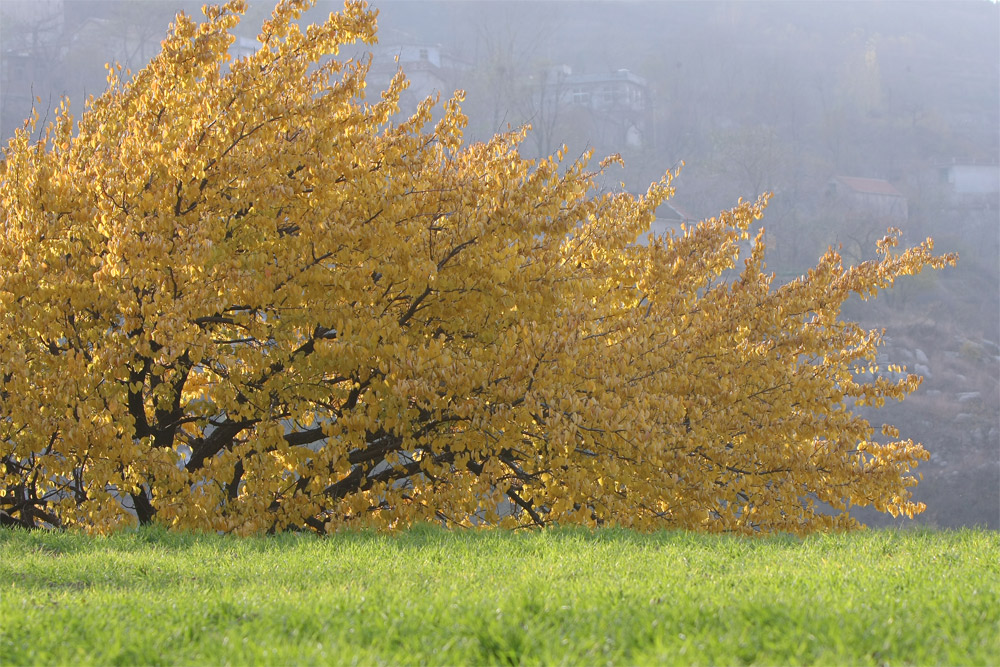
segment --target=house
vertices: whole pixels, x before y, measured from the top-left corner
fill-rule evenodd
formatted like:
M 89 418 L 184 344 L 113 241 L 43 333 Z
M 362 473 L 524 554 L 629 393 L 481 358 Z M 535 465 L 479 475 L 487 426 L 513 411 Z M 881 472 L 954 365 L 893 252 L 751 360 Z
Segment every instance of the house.
M 410 85 L 400 98 L 400 110 L 405 116 L 415 112 L 419 103 L 428 97 L 438 94 L 445 100 L 457 89 L 461 88 L 460 81 L 461 74 L 470 69 L 470 65 L 456 57 L 442 45 L 415 41 L 407 35 L 398 32 L 388 34 L 390 40 L 395 36 L 399 39 L 383 42 L 373 49 L 369 85 L 378 90 L 384 90 L 399 69 L 403 70 Z
M 676 204 L 668 201 L 660 204 L 655 211 L 655 220 L 651 223 L 649 231 L 638 242 L 643 245 L 647 245 L 651 237 L 669 234 L 680 235 L 682 232 L 681 228 L 682 224 L 690 228 L 700 220 Z
M 648 87 L 645 79 L 625 69 L 619 69 L 613 72 L 598 74 L 567 74 L 558 82 L 561 87 L 561 98 L 564 104 L 581 105 L 597 111 L 614 112 L 640 112 L 646 109 L 648 94 Z
M 940 182 L 944 185 L 951 196 L 959 198 L 996 197 L 1000 190 L 1000 166 L 995 164 L 991 165 L 961 164 L 956 164 L 939 167 Z
M 840 176 L 834 176 L 828 183 L 826 193 L 827 203 L 841 215 L 850 220 L 859 221 L 884 222 L 892 224 L 905 222 L 908 218 L 908 206 L 907 199 L 901 192 L 888 182 L 882 179 Z
M 549 71 L 545 84 L 547 98 L 558 100 L 559 106 L 564 109 L 569 117 L 576 117 L 576 122 L 590 127 L 588 134 L 592 144 L 602 144 L 601 149 L 618 150 L 625 148 L 640 148 L 647 140 L 649 89 L 645 79 L 624 68 L 602 73 L 573 73 L 569 66 L 563 65 Z
M 1000 240 L 998 229 L 1000 222 L 1000 167 L 996 164 L 962 164 L 955 162 L 949 165 L 939 166 L 936 174 L 942 197 L 937 203 L 936 216 L 940 223 L 961 236 L 963 240 L 976 239 L 975 243 L 964 245 L 963 260 L 981 261 L 984 266 L 996 265 Z

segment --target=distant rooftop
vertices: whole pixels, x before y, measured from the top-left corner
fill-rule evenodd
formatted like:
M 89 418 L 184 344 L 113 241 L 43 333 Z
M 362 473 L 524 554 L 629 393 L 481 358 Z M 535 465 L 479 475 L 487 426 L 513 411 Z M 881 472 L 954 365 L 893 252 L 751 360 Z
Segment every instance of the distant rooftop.
M 905 197 L 902 193 L 888 182 L 881 179 L 841 176 L 835 176 L 832 180 L 855 192 L 867 194 L 873 194 L 900 197 Z
M 614 72 L 610 72 L 590 74 L 570 74 L 565 78 L 565 83 L 570 84 L 597 84 L 618 81 L 627 81 L 640 86 L 646 86 L 647 82 L 644 78 L 633 73 L 627 69 L 620 69 Z

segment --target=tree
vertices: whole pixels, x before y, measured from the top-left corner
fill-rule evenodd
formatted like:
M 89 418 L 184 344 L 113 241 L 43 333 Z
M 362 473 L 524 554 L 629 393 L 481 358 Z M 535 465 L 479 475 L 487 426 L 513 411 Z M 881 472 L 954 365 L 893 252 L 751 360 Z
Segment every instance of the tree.
M 873 296 L 900 276 L 955 261 L 932 253 L 931 242 L 897 253 L 892 234 L 879 244 L 880 259 L 845 268 L 832 250 L 806 276 L 778 287 L 764 271 L 761 234 L 738 277 L 728 281 L 753 221 L 762 217 L 766 196 L 643 247 L 634 243 L 671 190 L 669 173 L 643 196 L 596 194 L 587 158 L 567 165 L 560 154 L 535 162 L 518 157 L 524 131 L 498 135 L 487 142 L 464 145 L 460 93 L 445 103 L 439 122 L 428 128 L 433 100 L 402 122 L 392 120 L 405 80 L 400 72 L 377 102 L 362 100 L 367 62 L 332 59 L 343 44 L 375 40 L 375 15 L 356 2 L 303 31 L 295 21 L 309 2 L 283 0 L 263 26 L 257 53 L 229 64 L 226 52 L 245 2 L 233 0 L 223 7 L 207 7 L 201 25 L 180 13 L 158 56 L 127 83 L 111 67 L 108 90 L 75 123 L 66 106 L 36 144 L 27 126 L 6 147 L 0 173 L 0 459 L 4 464 L 0 513 L 4 525 L 79 526 L 98 533 L 135 521 L 240 533 L 372 524 L 389 528 L 420 520 L 508 526 L 568 522 L 743 532 L 851 527 L 850 503 L 912 515 L 910 470 L 928 453 L 887 426 L 881 444 L 853 408 L 904 397 L 920 379 L 862 381 L 860 372 L 873 365 L 880 334 L 836 317 L 849 295 Z
M 559 19 L 546 12 L 532 17 L 529 34 L 524 33 L 524 14 L 520 9 L 514 17 L 504 7 L 501 14 L 483 14 L 484 6 L 475 8 L 477 19 L 474 26 L 479 64 L 472 71 L 467 89 L 466 108 L 473 110 L 479 122 L 468 130 L 472 137 L 488 137 L 508 127 L 529 124 L 532 129 L 530 137 L 535 146 L 534 154 L 540 157 L 550 155 L 558 145 L 557 136 L 565 124 L 561 111 L 567 87 L 565 83 L 566 68 L 552 61 L 541 48 L 559 34 Z

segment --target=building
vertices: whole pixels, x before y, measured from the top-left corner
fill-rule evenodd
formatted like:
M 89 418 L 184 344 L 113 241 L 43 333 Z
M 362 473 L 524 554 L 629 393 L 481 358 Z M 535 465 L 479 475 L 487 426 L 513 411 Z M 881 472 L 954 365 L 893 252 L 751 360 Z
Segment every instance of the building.
M 373 51 L 369 80 L 370 88 L 379 91 L 386 89 L 397 70 L 402 69 L 410 85 L 402 94 L 400 100 L 400 110 L 405 116 L 415 112 L 419 103 L 428 97 L 440 94 L 443 100 L 449 98 L 454 91 L 462 87 L 459 82 L 463 73 L 470 69 L 469 65 L 456 57 L 440 44 L 424 43 L 408 39 L 407 34 L 391 35 L 387 38 L 398 37 L 395 41 L 380 43 Z
M 619 113 L 632 113 L 645 111 L 647 105 L 648 87 L 645 79 L 625 69 L 619 69 L 613 72 L 600 74 L 573 74 L 566 66 L 564 78 L 557 83 L 562 86 L 561 97 L 564 104 L 572 104 L 587 107 L 596 111 Z
M 575 118 L 575 122 L 589 127 L 589 138 L 602 149 L 615 151 L 627 148 L 640 148 L 647 142 L 649 91 L 646 80 L 627 69 L 623 69 L 602 73 L 575 73 L 566 65 L 552 69 L 547 77 L 546 86 L 550 98 L 557 99 L 569 118 Z
M 935 213 L 938 225 L 948 228 L 951 234 L 957 234 L 959 238 L 951 239 L 946 236 L 941 240 L 961 244 L 963 261 L 970 259 L 995 266 L 1000 247 L 1000 167 L 996 164 L 953 164 L 938 167 L 938 182 L 942 195 Z M 975 239 L 975 243 L 967 244 L 968 239 Z
M 1000 192 L 1000 165 L 955 164 L 939 167 L 940 182 L 944 185 L 949 196 L 960 199 L 991 198 L 995 199 Z
M 882 179 L 840 176 L 834 176 L 828 183 L 826 193 L 828 204 L 839 214 L 853 221 L 866 221 L 894 224 L 905 222 L 908 218 L 908 200 L 901 192 L 888 182 Z
M 643 245 L 648 245 L 651 236 L 663 236 L 669 234 L 677 236 L 683 234 L 682 225 L 692 229 L 700 220 L 676 204 L 667 201 L 660 204 L 655 211 L 655 218 L 648 231 L 639 242 Z

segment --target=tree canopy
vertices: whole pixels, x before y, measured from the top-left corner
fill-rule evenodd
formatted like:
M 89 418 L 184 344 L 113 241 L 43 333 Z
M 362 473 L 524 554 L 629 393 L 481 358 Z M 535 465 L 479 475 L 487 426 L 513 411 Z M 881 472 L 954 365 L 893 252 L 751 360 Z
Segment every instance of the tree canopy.
M 243 534 L 299 527 L 324 532 L 361 524 L 390 528 L 428 519 L 458 525 L 610 524 L 751 533 L 852 527 L 851 504 L 911 515 L 923 509 L 909 499 L 913 468 L 928 452 L 886 425 L 879 437 L 854 408 L 902 398 L 920 383 L 915 375 L 879 373 L 875 353 L 883 335 L 837 317 L 851 295 L 869 298 L 901 276 L 954 262 L 954 256 L 934 256 L 931 241 L 897 252 L 898 232 L 878 243 L 879 259 L 847 267 L 832 248 L 801 278 L 779 286 L 765 270 L 763 234 L 750 232 L 768 197 L 639 245 L 660 203 L 673 194 L 670 172 L 643 196 L 599 191 L 590 158 L 524 160 L 517 151 L 528 129 L 499 134 L 487 143 L 464 143 L 460 92 L 440 106 L 428 99 L 410 119 L 394 115 L 406 78 L 400 73 L 377 100 L 364 99 L 368 61 L 338 58 L 340 46 L 376 40 L 376 14 L 357 1 L 307 29 L 296 22 L 309 1 L 284 0 L 261 28 L 257 53 L 232 62 L 226 54 L 246 2 L 235 0 L 206 9 L 200 24 L 180 13 L 154 61 L 130 78 L 111 67 L 107 92 L 89 103 L 77 124 L 66 105 L 36 142 L 32 119 L 5 148 L 0 173 L 0 457 L 3 475 L 0 516 L 4 524 L 110 530 L 136 521 Z

